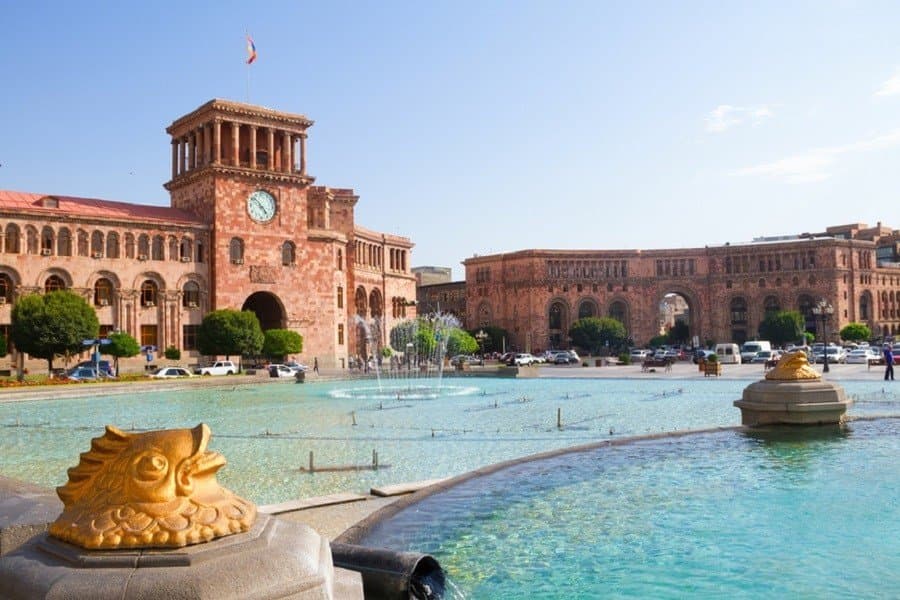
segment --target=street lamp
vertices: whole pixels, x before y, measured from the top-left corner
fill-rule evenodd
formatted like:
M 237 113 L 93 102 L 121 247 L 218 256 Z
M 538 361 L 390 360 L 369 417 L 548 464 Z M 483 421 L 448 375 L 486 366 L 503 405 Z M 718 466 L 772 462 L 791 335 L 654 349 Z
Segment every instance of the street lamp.
M 822 323 L 823 342 L 824 344 L 823 359 L 824 361 L 823 372 L 829 372 L 828 353 L 828 336 L 827 325 L 829 318 L 834 314 L 834 308 L 823 297 L 813 306 L 812 311 L 816 318 L 820 319 Z
M 481 329 L 474 336 L 478 342 L 480 347 L 481 352 L 481 356 L 480 365 L 484 367 L 484 341 L 490 336 Z

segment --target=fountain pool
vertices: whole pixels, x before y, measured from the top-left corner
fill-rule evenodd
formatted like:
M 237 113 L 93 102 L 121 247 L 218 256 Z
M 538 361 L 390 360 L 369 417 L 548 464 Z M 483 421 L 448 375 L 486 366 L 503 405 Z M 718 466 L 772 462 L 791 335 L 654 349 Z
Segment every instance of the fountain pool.
M 602 447 L 514 465 L 484 476 L 472 478 L 419 501 L 378 523 L 361 539 L 342 540 L 399 550 L 426 551 L 437 558 L 449 575 L 456 598 L 725 598 L 887 598 L 900 596 L 900 580 L 896 575 L 900 548 L 900 419 L 854 420 L 844 429 L 835 427 L 794 430 L 721 431 Z
M 372 380 L 307 384 L 279 383 L 170 391 L 149 391 L 128 395 L 0 404 L 0 473 L 50 487 L 65 483 L 66 471 L 108 423 L 126 430 L 189 427 L 205 421 L 213 430 L 212 448 L 225 454 L 229 464 L 218 474 L 219 481 L 240 495 L 261 504 L 344 491 L 367 491 L 371 486 L 452 476 L 486 465 L 544 451 L 598 441 L 652 433 L 737 425 L 741 415 L 730 403 L 739 396 L 747 381 L 723 380 L 534 379 L 444 378 L 438 394 L 425 379 L 376 383 Z M 849 395 L 856 399 L 851 415 L 900 414 L 900 391 L 884 389 L 881 381 L 842 382 Z M 310 451 L 314 452 L 316 466 L 371 465 L 373 449 L 379 456 L 379 470 L 303 473 Z

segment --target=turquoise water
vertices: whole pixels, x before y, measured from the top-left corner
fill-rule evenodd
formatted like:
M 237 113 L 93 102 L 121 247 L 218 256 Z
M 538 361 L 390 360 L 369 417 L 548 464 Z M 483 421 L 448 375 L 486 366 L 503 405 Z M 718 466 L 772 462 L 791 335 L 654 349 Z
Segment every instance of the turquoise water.
M 0 404 L 0 473 L 51 487 L 65 483 L 66 469 L 74 465 L 107 423 L 129 430 L 195 426 L 199 422 L 207 422 L 213 430 L 212 447 L 225 455 L 229 464 L 219 472 L 219 480 L 234 491 L 260 504 L 344 491 L 367 491 L 371 486 L 451 476 L 490 464 L 542 451 L 596 441 L 657 432 L 737 425 L 741 415 L 732 405 L 748 382 L 731 380 L 549 380 L 469 379 L 446 380 L 439 399 L 406 387 L 378 389 L 374 382 L 341 382 L 298 385 L 291 383 L 266 383 L 228 388 L 198 388 L 181 391 L 146 391 L 129 395 Z M 850 414 L 900 414 L 900 390 L 884 389 L 881 381 L 843 383 L 857 401 Z M 377 451 L 381 469 L 309 474 L 300 471 L 313 450 L 316 466 L 371 465 L 373 450 Z M 562 428 L 557 428 L 557 409 L 562 412 Z
M 900 598 L 900 436 L 900 420 L 854 421 L 843 430 L 814 428 L 787 433 L 726 431 L 607 447 L 514 466 L 489 476 L 471 480 L 418 503 L 379 525 L 363 543 L 430 553 L 436 557 L 448 573 L 459 598 Z

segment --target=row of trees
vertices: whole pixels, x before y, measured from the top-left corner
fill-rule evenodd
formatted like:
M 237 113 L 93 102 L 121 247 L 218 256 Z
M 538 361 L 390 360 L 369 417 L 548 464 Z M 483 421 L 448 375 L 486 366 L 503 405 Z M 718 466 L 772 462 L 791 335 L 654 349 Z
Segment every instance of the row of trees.
M 69 291 L 60 290 L 44 294 L 30 294 L 19 299 L 13 307 L 11 315 L 11 338 L 17 349 L 33 357 L 47 360 L 49 373 L 53 372 L 54 360 L 61 358 L 67 362 L 69 358 L 85 351 L 84 341 L 96 338 L 99 332 L 99 322 L 94 309 L 81 297 Z M 301 335 L 291 330 L 274 329 L 263 332 L 258 319 L 253 312 L 224 309 L 214 311 L 206 315 L 198 331 L 198 348 L 201 354 L 210 355 L 264 356 L 270 358 L 282 358 L 287 355 L 302 352 L 303 340 Z M 114 357 L 118 373 L 118 359 L 136 356 L 142 351 L 139 343 L 127 332 L 115 332 L 108 336 L 109 343 L 100 347 L 101 353 Z M 171 346 L 164 354 L 169 358 L 180 359 L 180 352 Z

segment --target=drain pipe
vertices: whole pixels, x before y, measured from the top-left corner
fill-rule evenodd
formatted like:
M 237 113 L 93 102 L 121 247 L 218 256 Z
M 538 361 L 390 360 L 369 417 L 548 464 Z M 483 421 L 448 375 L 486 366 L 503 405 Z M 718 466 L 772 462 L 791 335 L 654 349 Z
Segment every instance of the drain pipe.
M 444 597 L 445 575 L 438 562 L 431 555 L 408 552 L 398 552 L 392 550 L 331 542 L 331 549 L 334 566 L 358 572 L 362 575 L 365 600 L 439 600 Z

